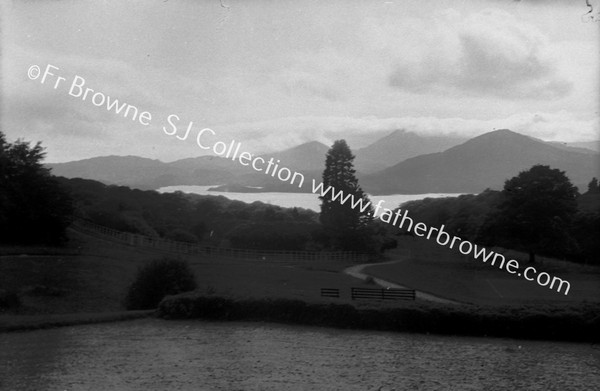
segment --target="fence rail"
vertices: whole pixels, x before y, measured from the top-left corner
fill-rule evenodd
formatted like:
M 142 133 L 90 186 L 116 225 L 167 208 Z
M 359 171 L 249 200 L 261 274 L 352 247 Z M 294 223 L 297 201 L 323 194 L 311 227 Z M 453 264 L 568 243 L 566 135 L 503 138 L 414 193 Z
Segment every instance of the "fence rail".
M 370 255 L 345 251 L 331 251 L 325 252 L 309 251 L 258 250 L 215 247 L 191 243 L 181 242 L 115 230 L 83 219 L 78 219 L 72 224 L 72 228 L 84 233 L 96 235 L 131 246 L 149 248 L 165 251 L 188 254 L 200 254 L 207 257 L 215 257 L 241 259 L 250 259 L 273 262 L 335 260 L 357 262 L 368 262 Z
M 321 296 L 324 297 L 339 298 L 340 296 L 340 290 L 337 288 L 321 288 Z
M 415 300 L 416 296 L 414 290 L 410 289 L 385 289 L 363 288 L 351 288 L 351 296 L 352 300 L 359 299 L 368 299 L 391 300 Z

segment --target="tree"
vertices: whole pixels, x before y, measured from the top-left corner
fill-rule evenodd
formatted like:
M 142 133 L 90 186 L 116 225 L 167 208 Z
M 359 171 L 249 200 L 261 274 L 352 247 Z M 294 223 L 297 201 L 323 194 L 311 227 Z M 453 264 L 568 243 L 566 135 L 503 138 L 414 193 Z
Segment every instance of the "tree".
M 345 140 L 337 140 L 328 151 L 326 157 L 326 166 L 322 176 L 324 189 L 332 188 L 325 196 L 320 196 L 321 206 L 320 221 L 327 235 L 332 241 L 333 246 L 344 250 L 363 251 L 371 251 L 373 246 L 370 240 L 372 234 L 370 226 L 373 220 L 373 211 L 368 198 L 359 185 L 353 166 L 354 157 Z M 353 203 L 356 207 L 352 207 Z
M 528 252 L 530 263 L 535 262 L 535 255 L 541 253 L 549 255 L 563 255 L 571 253 L 576 245 L 570 233 L 572 223 L 577 211 L 577 188 L 573 186 L 563 171 L 542 165 L 536 165 L 531 168 L 506 181 L 502 193 L 502 199 L 496 211 L 487 218 L 482 229 L 482 237 L 490 244 L 521 250 Z
M 600 192 L 600 186 L 599 186 L 597 178 L 594 177 L 590 182 L 588 185 L 588 193 L 596 193 Z
M 50 170 L 44 167 L 41 162 L 45 154 L 40 142 L 33 146 L 19 139 L 14 143 L 7 142 L 4 134 L 0 131 L 0 242 L 20 244 L 56 244 L 65 238 L 65 230 L 70 223 L 73 210 L 71 198 L 54 178 L 50 174 Z

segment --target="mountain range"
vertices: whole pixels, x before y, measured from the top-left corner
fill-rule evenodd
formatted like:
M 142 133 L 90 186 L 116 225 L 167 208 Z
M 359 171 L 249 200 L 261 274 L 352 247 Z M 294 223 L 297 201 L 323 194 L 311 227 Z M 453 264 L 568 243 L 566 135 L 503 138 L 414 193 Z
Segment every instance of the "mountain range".
M 600 155 L 592 151 L 550 143 L 505 129 L 486 133 L 439 153 L 427 154 L 408 159 L 400 163 L 370 175 L 365 176 L 359 181 L 368 192 L 375 194 L 464 193 L 477 193 L 487 188 L 501 189 L 505 181 L 536 164 L 548 165 L 565 171 L 572 183 L 583 190 L 593 177 L 598 177 L 600 172 Z
M 361 185 L 369 194 L 477 193 L 487 188 L 500 189 L 505 180 L 536 164 L 545 164 L 565 171 L 573 183 L 583 191 L 593 177 L 600 177 L 600 154 L 582 145 L 547 142 L 504 129 L 491 132 L 469 139 L 446 136 L 421 136 L 405 130 L 397 130 L 364 148 L 356 150 L 355 166 Z M 71 178 L 78 177 L 97 180 L 107 184 L 121 185 L 143 189 L 156 189 L 167 186 L 188 185 L 220 186 L 216 190 L 229 191 L 277 191 L 295 192 L 298 188 L 242 165 L 235 161 L 213 156 L 205 156 L 183 159 L 168 163 L 157 160 L 133 156 L 105 156 L 71 162 L 48 164 L 54 175 Z M 271 157 L 281 160 L 281 165 L 303 174 L 307 178 L 302 192 L 310 192 L 310 178 L 320 179 L 329 146 L 313 141 L 279 152 L 263 155 L 267 159 Z
M 356 151 L 356 157 L 354 164 L 357 171 L 366 174 L 382 170 L 410 158 L 429 153 L 440 152 L 467 141 L 467 138 L 461 138 L 457 136 L 434 135 L 428 136 L 419 135 L 402 129 L 403 130 L 397 130 L 369 145 Z

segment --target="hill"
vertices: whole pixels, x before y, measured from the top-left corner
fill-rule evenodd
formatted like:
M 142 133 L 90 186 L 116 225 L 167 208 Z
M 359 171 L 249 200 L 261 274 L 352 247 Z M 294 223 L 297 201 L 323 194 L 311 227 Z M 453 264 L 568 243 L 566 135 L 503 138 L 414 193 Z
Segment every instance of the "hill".
M 314 171 L 316 170 L 321 171 L 325 168 L 325 157 L 329 147 L 322 143 L 315 141 L 311 141 L 283 151 L 263 156 L 265 158 L 273 157 L 275 159 L 280 159 L 288 167 L 292 168 L 297 171 L 303 172 Z
M 559 142 L 555 141 L 553 142 L 549 142 L 547 143 L 556 147 L 575 152 L 590 154 L 594 154 L 600 152 L 594 148 L 593 142 L 587 143 L 573 143 Z
M 578 142 L 568 143 L 569 146 L 580 148 L 583 148 L 597 152 L 600 152 L 600 140 L 595 140 L 597 141 L 582 142 Z
M 487 133 L 440 153 L 423 155 L 406 160 L 392 167 L 361 178 L 361 184 L 370 194 L 383 194 L 454 193 L 479 193 L 487 188 L 501 189 L 505 180 L 512 177 L 536 164 L 543 164 L 563 170 L 574 184 L 583 191 L 593 176 L 599 177 L 600 155 L 580 152 L 572 149 L 553 145 L 543 141 L 504 129 Z
M 355 167 L 357 171 L 366 174 L 375 172 L 392 166 L 404 160 L 421 155 L 443 151 L 459 144 L 467 140 L 466 138 L 454 137 L 439 135 L 427 136 L 423 136 L 401 129 L 403 130 L 397 130 L 367 146 L 356 151 Z
M 295 191 L 294 186 L 290 186 L 262 173 L 256 171 L 249 167 L 242 166 L 239 162 L 214 156 L 205 156 L 183 159 L 168 163 L 157 160 L 133 156 L 105 156 L 64 163 L 47 164 L 54 175 L 69 178 L 80 178 L 96 180 L 105 184 L 129 186 L 141 189 L 157 189 L 164 186 L 187 185 L 202 185 L 206 186 L 226 184 L 230 186 L 251 186 L 264 187 L 266 191 Z M 279 159 L 284 165 L 307 176 L 320 174 L 324 166 L 324 160 L 328 147 L 318 142 L 309 142 L 290 149 L 269 155 L 261 156 L 266 160 L 273 158 L 275 162 Z
M 325 157 L 329 147 L 317 141 L 311 141 L 283 151 L 270 154 L 260 155 L 266 161 L 272 158 L 275 163 L 279 162 L 280 166 L 289 168 L 290 170 L 301 173 L 305 176 L 305 180 L 303 188 L 299 190 L 297 186 L 282 181 L 251 169 L 246 173 L 234 179 L 234 182 L 229 182 L 224 186 L 218 188 L 219 191 L 230 189 L 234 189 L 241 192 L 310 192 L 310 178 L 320 178 L 325 165 Z
M 70 178 L 83 178 L 96 180 L 106 184 L 125 185 L 129 185 L 134 187 L 147 188 L 156 178 L 167 177 L 176 174 L 166 163 L 156 160 L 134 156 L 104 156 L 70 162 L 47 164 L 46 166 L 51 169 L 54 175 Z

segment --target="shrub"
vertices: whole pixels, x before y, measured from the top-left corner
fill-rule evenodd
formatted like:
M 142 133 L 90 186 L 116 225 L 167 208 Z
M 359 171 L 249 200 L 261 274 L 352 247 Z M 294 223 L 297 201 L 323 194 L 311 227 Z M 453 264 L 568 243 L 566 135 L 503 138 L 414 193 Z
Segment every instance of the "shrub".
M 149 264 L 139 269 L 136 278 L 129 288 L 125 300 L 125 305 L 128 310 L 152 309 L 157 307 L 159 302 L 166 296 L 189 291 L 196 289 L 197 285 L 195 279 L 194 273 L 186 262 L 179 260 L 164 258 L 165 259 L 154 260 Z

